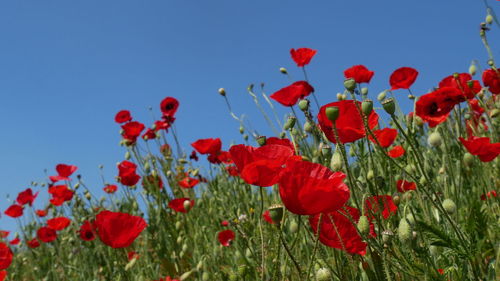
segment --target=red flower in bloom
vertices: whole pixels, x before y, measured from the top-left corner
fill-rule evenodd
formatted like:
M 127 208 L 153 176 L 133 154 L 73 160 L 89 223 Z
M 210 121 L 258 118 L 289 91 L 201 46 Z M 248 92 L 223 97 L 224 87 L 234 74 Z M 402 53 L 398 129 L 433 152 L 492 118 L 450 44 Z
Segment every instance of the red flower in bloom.
M 298 81 L 290 85 L 279 90 L 271 95 L 270 97 L 281 104 L 285 106 L 292 106 L 296 104 L 299 99 L 302 99 L 307 96 L 314 92 L 314 88 L 306 81 Z
M 327 104 L 321 107 L 318 116 L 318 121 L 321 129 L 332 143 L 337 143 L 334 136 L 332 122 L 327 117 L 325 112 L 327 107 L 336 106 L 339 110 L 339 117 L 335 122 L 341 143 L 350 143 L 362 138 L 366 135 L 362 118 L 359 112 L 361 109 L 361 102 L 356 102 L 352 100 L 344 100 Z M 368 117 L 368 124 L 371 130 L 378 124 L 378 116 L 373 110 Z
M 31 248 L 36 248 L 40 246 L 40 244 L 38 240 L 36 239 L 38 238 L 33 238 L 33 239 L 26 242 L 28 247 Z
M 192 188 L 197 185 L 200 181 L 197 179 L 187 176 L 186 177 L 177 183 L 183 188 Z
M 137 139 L 141 134 L 145 127 L 142 123 L 136 121 L 132 121 L 125 124 L 120 127 L 124 130 L 122 135 L 124 139 L 126 139 L 132 143 L 135 143 Z
M 270 145 L 273 144 L 287 146 L 295 152 L 295 149 L 293 144 L 289 139 L 285 138 L 281 139 L 281 138 L 274 137 L 270 137 L 266 139 L 266 145 Z
M 460 141 L 471 154 L 479 157 L 482 162 L 489 162 L 495 159 L 500 153 L 500 143 L 490 143 L 490 138 L 486 137 L 477 137 L 473 136 L 466 140 L 466 139 L 459 137 Z
M 415 111 L 416 115 L 420 117 L 429 124 L 430 127 L 434 127 L 446 120 L 450 112 L 456 104 L 460 103 L 463 99 L 461 92 L 456 88 L 448 87 L 444 87 L 432 92 L 424 95 L 420 97 L 416 103 L 416 109 Z
M 116 192 L 118 188 L 116 185 L 106 185 L 103 189 L 106 193 L 111 194 Z
M 478 80 L 472 80 L 472 76 L 467 73 L 460 73 L 456 79 L 453 74 L 443 79 L 439 84 L 439 88 L 450 87 L 458 89 L 462 94 L 463 100 L 468 99 L 472 99 L 482 88 Z M 469 87 L 469 82 L 473 84 Z
M 395 140 L 398 134 L 397 130 L 396 129 L 388 128 L 384 128 L 384 129 L 372 131 L 375 137 L 380 145 L 385 148 L 389 147 Z M 376 144 L 377 143 L 374 138 L 373 139 L 371 135 L 369 135 L 369 140 Z
M 191 145 L 198 153 L 203 154 L 217 154 L 221 151 L 222 143 L 220 139 L 221 138 L 209 138 L 205 139 L 200 139 L 195 142 L 191 143 Z
M 226 220 L 225 220 L 221 222 L 221 225 L 224 226 L 228 226 L 229 224 L 230 223 Z
M 231 230 L 225 230 L 218 233 L 218 239 L 221 245 L 226 247 L 231 245 L 231 243 L 235 238 L 235 233 Z
M 4 281 L 7 275 L 7 271 L 3 270 L 1 270 L 0 273 L 0 281 Z
M 357 223 L 360 216 L 359 210 L 353 207 L 345 206 L 344 208 L 334 212 L 329 213 L 317 214 L 309 218 L 310 225 L 314 233 L 317 233 L 318 225 L 320 226 L 319 240 L 325 245 L 334 248 L 346 251 L 351 254 L 356 254 L 365 255 L 367 244 L 363 242 L 355 227 L 351 221 Z M 321 215 L 321 223 L 319 220 Z
M 7 209 L 4 213 L 4 214 L 13 218 L 15 218 L 19 217 L 23 215 L 23 207 L 15 204 L 7 208 Z
M 398 207 L 394 203 L 392 197 L 388 195 L 378 195 L 370 197 L 365 200 L 365 207 L 364 209 L 368 217 L 373 218 L 376 213 L 381 213 L 383 218 L 386 219 L 390 217 L 391 215 L 396 213 Z
M 227 166 L 226 169 L 227 173 L 231 176 L 235 176 L 234 177 L 239 175 L 237 167 L 233 165 L 229 166 Z
M 273 144 L 267 144 L 261 147 L 257 148 L 240 144 L 232 146 L 229 151 L 242 179 L 249 184 L 265 187 L 273 185 L 277 183 L 279 179 L 279 174 L 287 160 L 294 155 L 294 151 L 289 147 L 285 145 Z
M 294 214 L 303 215 L 312 215 L 324 212 L 331 212 L 339 209 L 346 203 L 350 196 L 350 192 L 347 185 L 343 181 L 346 175 L 340 172 L 334 172 L 322 165 L 305 161 L 300 161 L 290 160 L 286 163 L 286 167 L 282 173 L 279 182 L 279 190 L 282 201 L 287 209 Z
M 404 155 L 405 153 L 405 151 L 403 147 L 399 145 L 394 147 L 389 151 L 387 152 L 388 156 L 390 156 L 392 158 L 398 158 Z
M 57 217 L 55 218 L 54 218 L 47 220 L 47 223 L 48 227 L 54 230 L 58 231 L 62 230 L 66 228 L 70 225 L 71 221 L 71 220 L 65 217 Z
M 402 89 L 409 89 L 412 84 L 414 83 L 418 75 L 418 71 L 413 68 L 409 67 L 402 67 L 397 69 L 391 74 L 390 79 L 391 90 Z
M 8 268 L 12 262 L 13 256 L 13 254 L 8 245 L 2 242 L 0 242 L 0 270 L 4 270 Z
M 118 165 L 120 181 L 123 185 L 130 186 L 136 185 L 139 180 L 140 180 L 140 176 L 136 174 L 137 165 L 132 162 L 125 160 Z
M 78 169 L 77 166 L 71 165 L 62 164 L 58 164 L 56 167 L 56 172 L 57 170 L 58 174 L 57 176 L 50 176 L 49 179 L 54 182 L 56 182 L 62 180 L 69 180 L 69 176 L 70 176 Z
M 43 210 L 36 210 L 35 212 L 38 217 L 45 217 L 47 215 L 47 211 Z
M 496 198 L 497 196 L 497 192 L 494 190 L 490 191 L 485 194 L 482 194 L 481 196 L 481 200 L 483 200 L 483 201 L 487 199 L 488 198 Z
M 17 245 L 19 244 L 21 240 L 17 237 L 15 238 L 9 242 L 11 245 Z
M 95 228 L 93 224 L 87 220 L 82 224 L 78 232 L 81 239 L 85 241 L 91 241 L 95 239 Z
M 171 125 L 171 123 L 163 120 L 157 120 L 156 122 L 155 120 L 154 131 L 156 132 L 162 130 L 168 131 Z
M 396 185 L 398 192 L 403 193 L 407 191 L 414 190 L 416 190 L 416 183 L 407 181 L 405 180 L 398 180 L 396 183 Z
M 442 269 L 437 269 L 438 273 L 441 275 L 442 275 L 446 272 Z
M 161 102 L 160 107 L 161 110 L 163 114 L 163 117 L 172 118 L 173 118 L 179 106 L 179 102 L 175 98 L 171 97 L 167 97 Z
M 488 87 L 490 92 L 495 95 L 499 94 L 500 92 L 500 71 L 496 71 L 492 69 L 488 69 L 483 72 L 482 78 L 484 85 Z
M 304 66 L 309 64 L 312 58 L 317 52 L 317 50 L 315 50 L 308 48 L 303 48 L 293 49 L 293 47 L 290 51 L 291 56 L 293 60 L 294 60 L 298 67 L 304 67 Z
M 51 228 L 47 227 L 40 227 L 37 232 L 37 238 L 41 241 L 45 243 L 49 243 L 53 241 L 57 238 L 57 234 L 56 231 Z
M 132 251 L 128 252 L 127 256 L 129 261 L 131 261 L 133 259 L 138 259 L 140 255 L 136 252 L 135 251 Z
M 186 213 L 190 210 L 186 210 L 184 206 L 185 201 L 189 201 L 190 203 L 191 208 L 193 207 L 195 203 L 194 200 L 190 200 L 189 198 L 177 198 L 172 200 L 168 203 L 168 207 L 172 209 L 177 212 Z
M 48 192 L 52 195 L 52 199 L 50 201 L 53 205 L 57 206 L 61 206 L 64 202 L 69 201 L 73 198 L 74 192 L 71 190 L 65 185 L 58 185 L 56 186 L 50 186 Z
M 271 211 L 267 210 L 262 214 L 264 215 L 262 215 L 264 220 L 270 224 L 274 224 L 274 222 L 270 216 L 270 212 Z
M 114 212 L 105 210 L 98 213 L 94 224 L 96 228 L 99 237 L 103 243 L 113 248 L 122 248 L 130 246 L 139 235 L 146 228 L 147 224 L 143 218 L 138 216 L 134 216 L 126 213 Z
M 6 231 L 0 230 L 0 238 L 4 238 L 9 237 L 7 236 L 11 233 L 8 231 Z
M 142 138 L 145 140 L 151 140 L 156 138 L 156 134 L 154 130 L 152 129 L 147 129 L 147 131 L 143 134 Z
M 352 78 L 353 79 L 358 83 L 369 83 L 374 74 L 374 72 L 369 70 L 363 65 L 356 65 L 349 68 L 344 71 L 344 75 L 346 79 Z
M 19 193 L 16 200 L 18 204 L 22 205 L 29 204 L 31 207 L 34 200 L 35 200 L 38 194 L 38 192 L 34 194 L 33 193 L 30 187 L 24 191 Z
M 129 111 L 127 110 L 120 110 L 115 116 L 115 122 L 118 123 L 122 123 L 127 122 L 132 120 L 132 117 Z

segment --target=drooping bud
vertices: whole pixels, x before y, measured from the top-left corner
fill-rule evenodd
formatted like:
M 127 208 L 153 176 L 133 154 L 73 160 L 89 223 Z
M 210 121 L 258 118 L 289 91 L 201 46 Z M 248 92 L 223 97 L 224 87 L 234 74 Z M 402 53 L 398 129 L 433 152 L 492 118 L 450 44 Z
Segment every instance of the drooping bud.
M 358 222 L 357 224 L 358 230 L 359 230 L 361 234 L 366 235 L 369 233 L 370 229 L 370 225 L 367 217 L 363 215 L 363 216 L 360 217 Z
M 454 214 L 456 211 L 456 205 L 453 200 L 449 199 L 445 199 L 442 203 L 442 205 L 446 212 L 450 214 Z
M 331 273 L 329 269 L 327 268 L 321 268 L 317 270 L 316 275 L 316 281 L 327 281 L 331 280 Z
M 285 132 L 281 132 L 279 136 L 281 139 L 285 138 L 286 137 L 286 133 Z
M 361 107 L 362 107 L 362 111 L 365 116 L 367 116 L 372 112 L 373 108 L 373 101 L 369 99 L 363 101 Z
M 368 93 L 368 88 L 367 87 L 363 87 L 362 89 L 361 87 L 361 95 L 366 96 Z
M 191 208 L 191 202 L 190 200 L 186 200 L 183 202 L 183 206 L 186 211 L 189 211 Z
M 307 111 L 309 107 L 310 101 L 306 99 L 303 99 L 299 101 L 298 105 L 299 109 L 303 111 Z
M 371 181 L 372 180 L 374 179 L 374 172 L 371 168 L 367 173 L 367 177 L 366 175 L 367 180 Z
M 352 92 L 356 89 L 356 85 L 357 85 L 354 79 L 350 78 L 344 81 L 344 86 L 348 91 Z
M 273 205 L 268 208 L 269 212 L 269 214 L 273 222 L 279 225 L 280 224 L 283 217 L 283 206 L 278 204 L 274 204 L 276 205 Z
M 259 146 L 264 146 L 266 143 L 267 138 L 264 136 L 258 136 L 256 140 Z
M 293 116 L 289 116 L 283 127 L 284 130 L 289 130 L 294 127 L 295 124 L 297 119 L 295 119 L 297 118 Z
M 226 92 L 224 88 L 219 88 L 218 93 L 222 96 L 226 96 Z
M 428 138 L 428 144 L 433 147 L 439 147 L 442 143 L 442 138 L 438 131 L 434 131 L 436 132 L 431 133 Z
M 407 221 L 406 219 L 401 219 L 401 220 L 398 227 L 398 235 L 399 239 L 402 243 L 406 243 L 411 240 L 413 236 L 412 234 L 412 230 L 411 226 Z
M 337 93 L 337 95 L 336 95 L 338 100 L 340 101 L 343 100 L 343 94 L 341 93 Z
M 390 98 L 382 102 L 382 105 L 384 109 L 388 114 L 393 115 L 395 111 L 395 103 L 393 98 Z
M 473 165 L 474 161 L 474 156 L 468 152 L 466 152 L 463 157 L 464 164 L 469 167 Z
M 475 64 L 473 62 L 469 67 L 469 73 L 472 77 L 473 76 L 476 74 L 477 68 Z
M 342 164 L 343 166 L 342 157 L 338 151 L 335 151 L 332 156 L 330 162 L 330 169 L 332 169 L 334 171 L 338 171 L 342 170 Z
M 243 134 L 244 132 L 244 127 L 242 126 L 240 126 L 239 129 L 240 134 Z
M 380 101 L 384 100 L 386 97 L 386 91 L 384 91 L 378 94 L 380 95 L 377 96 L 377 100 Z
M 288 74 L 287 69 L 283 67 L 279 67 L 281 68 L 279 69 L 282 74 Z
M 334 122 L 338 119 L 339 115 L 339 108 L 335 106 L 331 106 L 326 108 L 325 113 L 327 117 L 330 121 Z

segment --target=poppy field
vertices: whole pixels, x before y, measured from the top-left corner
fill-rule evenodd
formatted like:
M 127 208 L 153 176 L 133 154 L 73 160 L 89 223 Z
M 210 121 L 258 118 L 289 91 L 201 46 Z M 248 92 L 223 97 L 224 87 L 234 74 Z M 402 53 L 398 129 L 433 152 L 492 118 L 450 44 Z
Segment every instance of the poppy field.
M 499 280 L 500 190 L 500 73 L 487 40 L 495 26 L 493 16 L 489 14 L 478 30 L 487 55 L 484 65 L 474 61 L 468 69 L 437 78 L 438 85 L 429 85 L 428 93 L 413 93 L 410 88 L 418 80 L 420 71 L 408 65 L 395 69 L 389 77 L 380 77 L 369 66 L 355 65 L 344 70 L 343 91 L 326 104 L 320 104 L 306 69 L 312 67 L 318 50 L 303 47 L 290 49 L 290 58 L 303 78 L 293 81 L 286 68 L 280 68 L 281 75 L 290 76 L 290 83 L 268 95 L 250 85 L 248 92 L 270 126 L 281 128 L 278 135 L 258 135 L 248 122 L 231 110 L 231 93 L 222 88 L 213 93 L 229 111 L 228 121 L 238 124 L 242 139 L 233 144 L 214 135 L 200 136 L 189 144 L 180 143 L 177 136 L 183 132 L 175 127 L 176 113 L 183 106 L 175 96 L 164 97 L 153 110 L 162 116 L 150 125 L 135 119 L 133 113 L 125 109 L 116 113 L 114 120 L 120 130 L 124 156 L 117 165 L 114 179 L 103 180 L 101 189 L 107 196 L 98 198 L 78 173 L 77 163 L 61 163 L 51 169 L 46 180 L 19 191 L 2 215 L 18 219 L 18 229 L 0 229 L 0 280 L 170 280 L 281 280 L 285 281 L 372 280 Z M 387 80 L 388 89 L 369 89 L 372 79 Z M 33 204 L 43 192 L 49 195 L 44 208 L 35 208 Z M 284 119 L 274 111 L 278 107 L 286 108 L 288 112 Z M 409 110 L 400 105 L 402 99 L 410 99 L 412 106 Z

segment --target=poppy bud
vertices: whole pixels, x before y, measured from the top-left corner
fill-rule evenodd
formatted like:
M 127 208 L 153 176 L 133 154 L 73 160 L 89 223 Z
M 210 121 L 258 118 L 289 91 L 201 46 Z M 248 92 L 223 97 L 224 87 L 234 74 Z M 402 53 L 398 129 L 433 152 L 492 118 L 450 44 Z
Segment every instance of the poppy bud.
M 412 226 L 416 225 L 415 224 L 416 219 L 415 218 L 413 214 L 414 213 L 410 213 L 406 215 L 406 221 Z
M 328 119 L 333 122 L 339 117 L 339 108 L 335 106 L 330 106 L 332 107 L 328 107 L 325 109 L 325 113 Z
M 437 131 L 432 133 L 431 133 L 428 138 L 428 144 L 433 147 L 437 147 L 441 145 L 442 141 L 441 135 Z
M 372 112 L 373 108 L 373 101 L 368 99 L 363 101 L 361 107 L 362 107 L 362 111 L 365 116 L 367 116 Z
M 291 220 L 290 224 L 289 225 L 289 231 L 292 233 L 296 233 L 298 230 L 299 225 L 298 224 L 295 220 Z
M 90 201 L 91 199 L 91 194 L 87 191 L 85 191 L 84 194 L 85 198 Z
M 218 91 L 221 96 L 226 96 L 226 92 L 224 88 L 219 88 L 219 90 Z
M 363 215 L 362 217 L 361 215 L 357 224 L 358 229 L 361 234 L 365 235 L 369 233 L 370 229 L 370 225 L 367 217 Z
M 493 23 L 493 16 L 490 14 L 488 14 L 485 19 L 485 22 L 490 25 Z
M 295 119 L 297 118 L 293 116 L 289 116 L 283 127 L 284 130 L 289 130 L 294 127 L 295 124 L 297 119 Z
M 411 94 L 409 94 L 408 97 L 410 100 L 414 100 L 415 98 L 415 96 Z
M 325 268 L 321 268 L 317 270 L 316 275 L 316 280 L 319 281 L 326 281 L 331 280 L 331 273 L 329 269 Z
M 252 257 L 252 253 L 250 249 L 248 247 L 245 252 L 245 256 L 248 260 L 249 259 Z
M 277 224 L 280 224 L 283 217 L 283 206 L 278 204 L 276 204 L 271 206 L 267 209 L 269 210 L 269 214 L 273 222 Z
M 475 64 L 473 63 L 472 63 L 469 68 L 469 73 L 472 77 L 473 76 L 476 74 L 477 69 Z
M 361 87 L 361 93 L 364 97 L 365 96 L 368 94 L 368 88 L 367 87 L 363 87 L 362 89 Z
M 285 138 L 286 137 L 286 133 L 285 132 L 281 132 L 279 136 L 281 139 Z
M 424 122 L 422 118 L 418 116 L 415 116 L 415 121 L 417 125 L 417 126 L 422 127 L 424 124 Z
M 299 101 L 298 105 L 299 109 L 303 111 L 307 111 L 309 107 L 309 102 L 310 104 L 309 100 L 305 99 L 303 99 Z
M 239 129 L 240 134 L 243 134 L 244 132 L 244 127 L 242 126 L 240 126 Z
M 393 98 L 390 98 L 382 102 L 382 105 L 384 109 L 388 114 L 393 115 L 395 111 L 395 103 Z
M 182 225 L 183 224 L 179 221 L 178 220 L 175 224 L 175 228 L 176 230 L 180 230 L 180 229 Z
M 330 161 L 330 169 L 332 169 L 334 171 L 340 171 L 342 168 L 343 163 L 342 160 L 342 156 L 336 151 L 335 151 L 332 156 L 331 160 Z
M 249 137 L 247 136 L 249 135 L 245 134 L 244 133 L 243 138 L 246 142 L 247 141 Z
M 130 160 L 131 156 L 130 152 L 128 150 L 125 154 L 124 158 L 127 160 Z
M 354 79 L 350 78 L 344 81 L 344 86 L 348 91 L 353 92 L 355 90 L 356 86 L 356 81 Z
M 147 172 L 147 175 L 150 171 L 150 166 L 149 162 L 146 162 L 144 165 L 144 170 L 146 174 Z
M 77 183 L 72 187 L 76 190 L 78 190 L 80 186 L 80 185 L 79 181 L 78 183 Z
M 425 176 L 423 176 L 419 179 L 419 183 L 422 185 L 428 184 L 427 183 L 427 178 L 426 180 Z
M 442 203 L 442 205 L 446 212 L 450 214 L 454 214 L 456 211 L 456 204 L 450 199 L 445 199 Z
M 211 277 L 209 273 L 207 272 L 203 272 L 202 276 L 202 280 L 205 281 L 209 281 Z
M 399 195 L 394 195 L 393 197 L 393 201 L 396 206 L 398 206 L 400 203 L 401 199 Z
M 374 177 L 374 171 L 370 169 L 367 173 L 367 177 L 366 175 L 367 180 L 372 180 Z
M 191 202 L 190 200 L 186 200 L 183 202 L 183 206 L 186 211 L 189 211 L 191 208 Z
M 384 100 L 386 97 L 386 91 L 384 91 L 378 94 L 380 95 L 377 96 L 377 100 L 380 101 Z
M 339 101 L 343 100 L 343 94 L 341 93 L 337 93 L 337 98 Z
M 279 69 L 282 74 L 288 74 L 287 69 L 283 67 L 279 67 L 281 68 Z
M 473 165 L 474 161 L 474 156 L 468 152 L 466 152 L 463 157 L 464 164 L 469 167 Z
M 313 130 L 313 125 L 308 121 L 304 123 L 304 131 L 308 133 L 311 133 Z
M 411 226 L 407 221 L 406 219 L 401 219 L 401 220 L 398 227 L 398 234 L 399 240 L 403 243 L 405 243 L 411 240 L 412 238 L 412 231 Z

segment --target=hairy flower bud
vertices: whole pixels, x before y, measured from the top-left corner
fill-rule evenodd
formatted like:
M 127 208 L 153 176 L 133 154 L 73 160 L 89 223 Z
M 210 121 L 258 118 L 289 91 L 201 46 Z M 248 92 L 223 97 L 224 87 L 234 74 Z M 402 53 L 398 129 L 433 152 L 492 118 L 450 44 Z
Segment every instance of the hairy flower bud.
M 309 107 L 310 101 L 306 99 L 303 99 L 299 101 L 298 105 L 299 109 L 303 111 L 307 111 Z
M 361 234 L 366 235 L 369 233 L 370 229 L 370 225 L 367 217 L 363 215 L 363 216 L 360 217 L 358 222 L 357 224 L 358 230 L 359 230 Z
M 436 132 L 431 133 L 428 138 L 428 144 L 433 147 L 438 147 L 440 146 L 442 142 L 442 138 L 438 131 L 434 131 Z
M 384 100 L 385 99 L 387 94 L 386 95 L 386 91 L 382 91 L 384 92 L 379 93 L 377 97 L 377 100 L 380 101 Z
M 407 243 L 409 241 L 413 238 L 411 225 L 408 223 L 406 219 L 401 219 L 401 220 L 398 227 L 398 236 L 399 240 L 403 243 Z
M 456 205 L 453 200 L 449 199 L 445 199 L 442 203 L 442 205 L 446 212 L 450 214 L 454 214 L 456 211 Z
M 283 127 L 284 130 L 289 130 L 294 127 L 295 124 L 297 119 L 295 119 L 297 118 L 293 116 L 289 116 Z
M 316 273 L 316 281 L 327 281 L 331 280 L 331 273 L 329 269 L 327 268 L 319 268 Z

